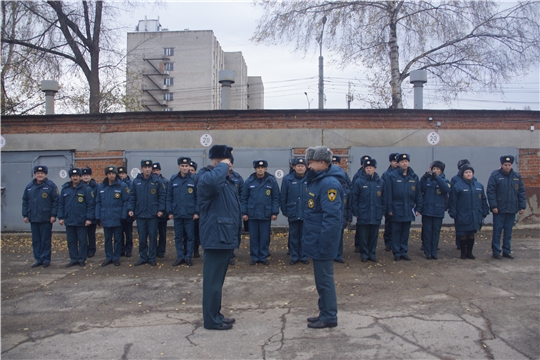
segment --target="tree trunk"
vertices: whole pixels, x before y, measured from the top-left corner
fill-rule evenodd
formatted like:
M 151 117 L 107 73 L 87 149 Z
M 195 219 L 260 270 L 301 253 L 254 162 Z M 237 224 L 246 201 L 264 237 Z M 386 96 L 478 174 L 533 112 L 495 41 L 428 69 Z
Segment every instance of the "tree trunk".
M 390 71 L 391 78 L 390 82 L 391 88 L 392 103 L 391 108 L 396 109 L 403 107 L 402 102 L 401 79 L 399 65 L 399 47 L 397 41 L 397 15 L 399 10 L 400 4 L 397 5 L 391 1 L 388 6 L 389 16 L 390 14 L 389 29 L 389 43 L 388 41 L 389 49 Z

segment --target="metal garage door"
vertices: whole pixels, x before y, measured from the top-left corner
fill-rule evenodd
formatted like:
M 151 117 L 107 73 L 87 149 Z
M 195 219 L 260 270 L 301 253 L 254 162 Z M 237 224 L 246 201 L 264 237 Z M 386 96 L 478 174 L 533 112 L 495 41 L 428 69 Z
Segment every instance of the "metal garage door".
M 70 151 L 54 151 L 8 152 L 2 151 L 2 159 L 1 184 L 2 188 L 1 203 L 2 231 L 30 231 L 30 225 L 22 222 L 22 198 L 25 187 L 33 178 L 33 167 L 37 165 L 44 165 L 48 167 L 48 178 L 54 182 L 59 188 L 68 180 L 67 175 L 67 170 L 73 165 L 73 153 Z M 64 231 L 64 227 L 62 227 L 56 222 L 53 227 L 53 231 Z

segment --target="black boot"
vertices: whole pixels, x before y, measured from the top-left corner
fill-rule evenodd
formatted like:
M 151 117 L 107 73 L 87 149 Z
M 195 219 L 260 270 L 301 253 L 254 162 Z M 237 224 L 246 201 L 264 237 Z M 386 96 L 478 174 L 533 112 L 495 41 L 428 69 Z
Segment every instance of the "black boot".
M 461 255 L 461 259 L 465 259 L 467 258 L 466 253 L 467 255 L 467 245 L 466 247 L 467 240 L 462 240 L 460 237 L 460 245 Z
M 472 253 L 472 251 L 474 244 L 474 240 L 475 242 L 474 236 L 471 240 L 471 238 L 468 238 L 466 242 L 467 247 L 467 251 L 466 256 L 468 259 L 472 259 L 474 260 L 475 258 Z

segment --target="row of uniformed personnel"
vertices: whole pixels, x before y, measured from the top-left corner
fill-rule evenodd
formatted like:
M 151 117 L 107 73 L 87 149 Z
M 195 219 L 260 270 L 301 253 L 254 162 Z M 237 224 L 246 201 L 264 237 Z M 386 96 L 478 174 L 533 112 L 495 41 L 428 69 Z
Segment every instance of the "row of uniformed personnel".
M 47 166 L 34 167 L 35 179 L 28 185 L 23 196 L 23 218 L 31 224 L 35 262 L 32 266 L 50 266 L 50 235 L 57 216 L 66 228 L 70 262 L 67 266 L 84 265 L 87 258 L 95 254 L 95 229 L 97 222 L 104 227 L 106 259 L 102 266 L 111 264 L 120 265 L 120 255 L 132 256 L 132 225 L 135 218 L 138 222 L 140 260 L 134 266 L 148 263 L 156 265 L 156 257 L 163 257 L 165 253 L 167 219 L 174 220 L 176 258 L 173 267 L 184 263 L 191 266 L 193 257 L 199 257 L 198 224 L 199 212 L 196 191 L 196 164 L 188 157 L 179 157 L 178 161 L 179 171 L 168 180 L 161 175 L 161 165 L 150 160 L 141 161 L 142 172 L 131 182 L 124 167 L 108 166 L 105 170 L 106 179 L 98 185 L 91 177 L 91 169 L 70 169 L 70 181 L 63 185 L 60 193 L 53 182 L 47 179 Z M 355 215 L 357 221 L 355 243 L 355 251 L 360 253 L 362 262 L 376 260 L 375 253 L 381 219 L 385 216 L 385 250 L 393 252 L 394 260 L 408 260 L 408 240 L 411 222 L 422 213 L 422 247 L 427 259 L 437 259 L 437 251 L 442 220 L 446 211 L 455 219 L 457 247 L 462 250 L 462 258 L 473 258 L 474 233 L 480 229 L 484 218 L 489 211 L 483 186 L 474 177 L 474 171 L 467 160 L 458 161 L 458 173 L 449 183 L 444 174 L 445 164 L 436 160 L 420 179 L 409 166 L 410 155 L 393 153 L 389 157 L 390 165 L 381 177 L 376 173 L 377 161 L 369 156 L 362 157 L 360 168 L 351 181 L 348 176 L 340 167 L 341 157 L 333 156 L 333 164 L 342 172 L 341 183 L 344 195 L 343 230 Z M 291 265 L 301 262 L 307 264 L 307 256 L 301 245 L 305 220 L 304 212 L 310 205 L 306 191 L 306 162 L 302 157 L 291 160 L 291 172 L 284 177 L 280 191 L 275 177 L 267 172 L 268 164 L 266 160 L 253 161 L 254 172 L 246 181 L 230 168 L 229 175 L 236 187 L 240 199 L 242 216 L 249 228 L 251 266 L 260 263 L 268 265 L 271 221 L 276 219 L 280 209 L 289 221 L 289 248 Z M 500 169 L 494 171 L 489 180 L 488 197 L 494 217 L 494 229 L 492 241 L 493 257 L 501 258 L 500 236 L 504 229 L 502 256 L 512 258 L 510 245 L 512 226 L 517 212 L 522 213 L 526 206 L 523 183 L 518 173 L 512 170 L 513 156 L 502 156 Z M 342 230 L 335 261 L 343 262 L 343 234 Z M 473 198 L 466 200 L 465 195 L 476 194 Z M 234 263 L 232 252 L 230 262 Z

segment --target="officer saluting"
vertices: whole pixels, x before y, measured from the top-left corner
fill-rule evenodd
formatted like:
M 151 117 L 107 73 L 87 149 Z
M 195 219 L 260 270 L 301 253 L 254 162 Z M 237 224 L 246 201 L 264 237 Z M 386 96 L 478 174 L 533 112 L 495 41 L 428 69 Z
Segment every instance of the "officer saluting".
M 56 220 L 58 209 L 59 198 L 57 186 L 51 180 L 47 179 L 48 170 L 47 166 L 38 165 L 33 168 L 34 180 L 27 185 L 23 194 L 22 209 L 22 215 L 25 223 L 30 223 L 32 235 L 32 245 L 35 262 L 31 267 L 34 268 L 41 265 L 45 268 L 49 266 L 51 261 L 51 247 L 52 225 Z
M 326 146 L 317 146 L 306 149 L 306 159 L 310 170 L 307 174 L 307 189 L 308 195 L 304 221 L 304 235 L 302 239 L 302 247 L 307 256 L 312 258 L 316 288 L 319 295 L 319 315 L 307 319 L 309 328 L 317 329 L 337 326 L 337 303 L 334 279 L 334 260 L 337 254 L 342 226 L 342 215 L 344 194 L 340 183 L 345 179 L 343 170 L 332 165 L 332 152 Z
M 139 266 L 148 263 L 152 266 L 156 266 L 157 246 L 158 218 L 162 216 L 165 211 L 166 201 L 166 191 L 163 183 L 159 177 L 152 173 L 152 160 L 141 160 L 141 166 L 142 172 L 133 180 L 128 205 L 128 215 L 136 218 L 139 237 L 139 250 L 140 260 L 133 266 Z
M 203 298 L 202 302 L 204 325 L 204 329 L 225 330 L 231 329 L 235 319 L 224 317 L 221 313 L 222 289 L 229 264 L 230 255 L 232 250 L 239 247 L 239 236 L 242 224 L 240 204 L 236 187 L 228 174 L 230 167 L 233 148 L 223 145 L 215 145 L 210 149 L 209 154 L 212 164 L 200 170 L 197 185 L 197 192 L 199 196 L 201 245 L 204 251 L 203 258 Z

